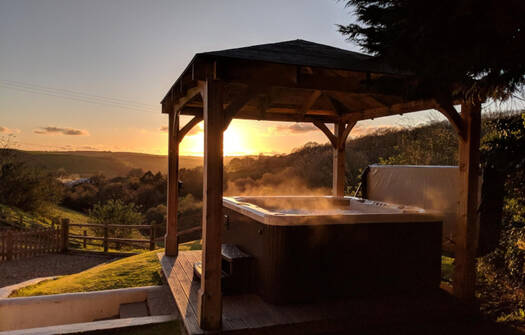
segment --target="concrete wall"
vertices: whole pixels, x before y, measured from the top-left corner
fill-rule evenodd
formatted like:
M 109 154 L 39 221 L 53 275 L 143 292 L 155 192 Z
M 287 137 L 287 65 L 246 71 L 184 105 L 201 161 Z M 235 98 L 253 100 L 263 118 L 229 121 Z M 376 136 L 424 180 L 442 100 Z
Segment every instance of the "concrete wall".
M 0 331 L 13 330 L 93 321 L 118 316 L 120 304 L 127 303 L 146 301 L 148 294 L 156 290 L 161 290 L 162 286 L 150 286 L 146 287 L 130 288 L 101 291 L 63 294 L 44 296 L 13 298 L 0 299 Z

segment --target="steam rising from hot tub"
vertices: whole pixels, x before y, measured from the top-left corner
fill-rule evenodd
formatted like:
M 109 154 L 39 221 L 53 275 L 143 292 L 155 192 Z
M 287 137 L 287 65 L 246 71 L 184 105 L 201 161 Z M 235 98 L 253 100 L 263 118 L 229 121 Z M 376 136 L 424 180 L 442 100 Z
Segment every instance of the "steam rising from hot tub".
M 296 173 L 292 168 L 284 168 L 281 172 L 273 174 L 271 173 L 265 173 L 259 179 L 245 178 L 239 178 L 232 181 L 228 181 L 226 187 L 224 194 L 226 196 L 258 196 L 281 195 L 327 195 L 331 193 L 330 189 L 325 187 L 309 187 L 305 181 L 300 177 Z

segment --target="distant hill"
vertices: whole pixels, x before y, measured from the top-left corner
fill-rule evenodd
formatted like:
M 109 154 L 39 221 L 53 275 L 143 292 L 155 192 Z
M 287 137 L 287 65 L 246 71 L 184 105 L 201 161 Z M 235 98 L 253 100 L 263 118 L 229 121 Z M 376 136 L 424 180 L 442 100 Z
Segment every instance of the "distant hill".
M 127 174 L 131 169 L 140 168 L 147 171 L 166 173 L 168 164 L 167 160 L 167 156 L 138 153 L 124 152 L 90 151 L 26 151 L 16 150 L 17 157 L 31 166 L 53 170 L 63 169 L 69 174 L 73 174 L 85 177 L 100 173 L 108 177 L 112 177 Z M 180 156 L 179 163 L 180 168 L 193 168 L 198 166 L 202 166 L 202 157 L 188 156 Z
M 128 152 L 92 151 L 32 151 L 14 150 L 18 158 L 23 161 L 32 166 L 52 170 L 64 169 L 67 174 L 83 177 L 88 177 L 100 173 L 108 177 L 112 177 L 125 175 L 132 169 L 140 168 L 145 171 L 160 172 L 166 175 L 168 166 L 167 156 Z M 191 169 L 203 165 L 203 158 L 195 156 L 179 156 L 179 168 L 184 168 Z M 224 165 L 228 164 L 234 157 L 224 157 Z

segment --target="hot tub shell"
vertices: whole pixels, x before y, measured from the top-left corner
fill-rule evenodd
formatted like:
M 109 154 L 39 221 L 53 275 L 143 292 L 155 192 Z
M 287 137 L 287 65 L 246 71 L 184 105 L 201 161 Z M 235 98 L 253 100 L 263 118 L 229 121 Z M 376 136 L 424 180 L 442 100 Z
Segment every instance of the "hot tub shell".
M 440 281 L 442 220 L 439 216 L 415 207 L 399 206 L 350 197 L 338 198 L 334 197 L 298 196 L 262 197 L 223 197 L 225 221 L 223 232 L 223 243 L 234 244 L 254 257 L 252 281 L 248 286 L 268 302 L 276 304 L 308 302 L 337 297 L 393 294 L 438 289 Z M 315 205 L 327 202 L 333 203 L 332 209 Z M 264 203 L 270 201 L 270 206 Z

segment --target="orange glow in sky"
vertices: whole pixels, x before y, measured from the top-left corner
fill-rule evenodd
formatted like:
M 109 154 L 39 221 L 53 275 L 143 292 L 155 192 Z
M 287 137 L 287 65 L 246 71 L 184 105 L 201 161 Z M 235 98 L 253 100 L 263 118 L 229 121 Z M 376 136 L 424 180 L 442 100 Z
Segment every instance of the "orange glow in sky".
M 254 155 L 258 154 L 265 149 L 258 147 L 256 139 L 250 136 L 250 130 L 242 127 L 235 123 L 232 123 L 224 133 L 224 154 L 227 156 L 231 156 Z M 194 156 L 203 154 L 203 140 L 204 124 L 201 122 L 184 138 L 180 145 L 180 155 L 190 155 Z

